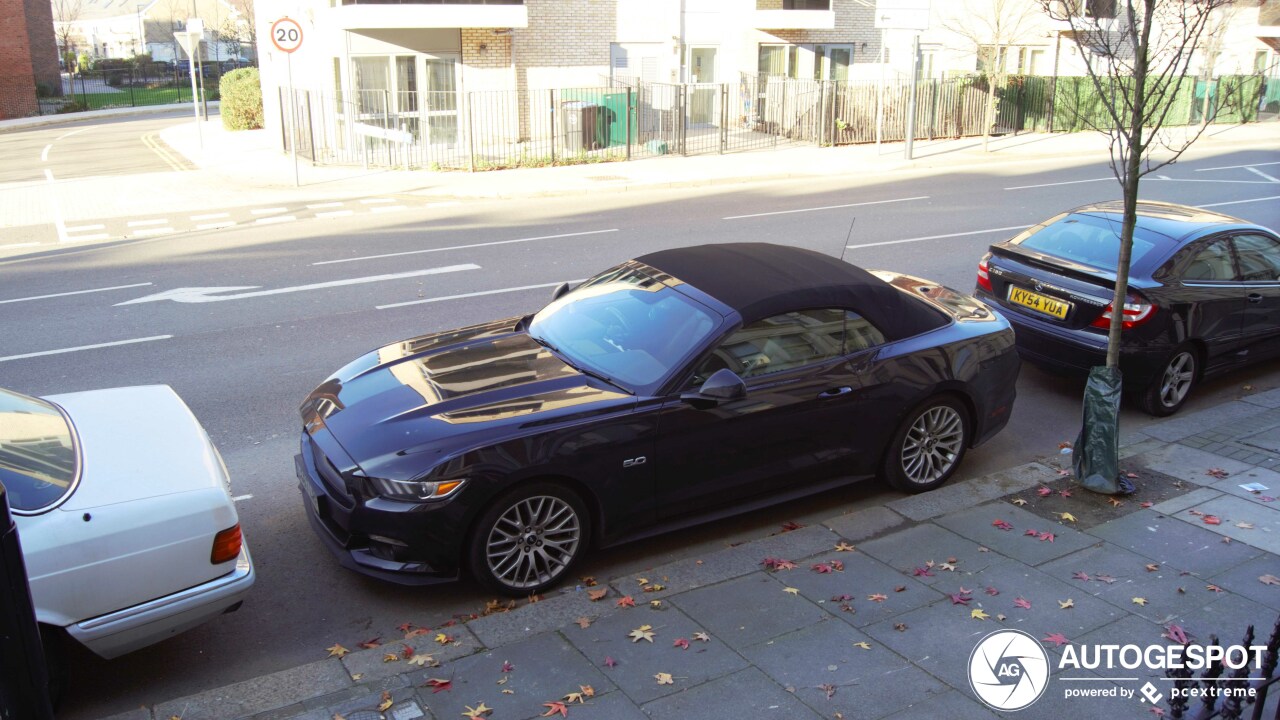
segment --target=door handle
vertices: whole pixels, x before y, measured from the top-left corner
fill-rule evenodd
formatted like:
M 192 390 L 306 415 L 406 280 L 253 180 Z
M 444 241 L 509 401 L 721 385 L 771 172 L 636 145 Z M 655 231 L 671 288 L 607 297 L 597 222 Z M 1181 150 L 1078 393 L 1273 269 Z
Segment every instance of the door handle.
M 1263 295 L 1256 293 L 1251 293 L 1246 297 L 1250 303 L 1260 303 L 1263 299 Z
M 827 399 L 837 397 L 852 392 L 852 388 L 845 385 L 844 387 L 832 388 L 819 393 L 817 397 L 820 399 Z

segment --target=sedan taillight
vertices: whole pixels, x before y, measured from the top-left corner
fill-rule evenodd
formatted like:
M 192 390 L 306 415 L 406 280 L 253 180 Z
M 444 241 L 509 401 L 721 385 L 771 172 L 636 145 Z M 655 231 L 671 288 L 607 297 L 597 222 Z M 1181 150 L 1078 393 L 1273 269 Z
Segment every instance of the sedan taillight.
M 1122 330 L 1130 329 L 1147 321 L 1155 312 L 1155 307 L 1140 296 L 1131 294 L 1126 297 L 1126 302 L 1123 307 Z M 1090 324 L 1094 327 L 1105 330 L 1109 330 L 1114 309 L 1113 303 L 1109 303 L 1100 316 Z
M 977 283 L 979 287 L 994 294 L 994 290 L 989 277 L 989 266 L 990 252 L 980 260 L 978 265 L 977 278 Z
M 211 556 L 211 563 L 216 565 L 236 559 L 240 553 L 242 542 L 241 526 L 237 524 L 217 533 L 213 542 Z

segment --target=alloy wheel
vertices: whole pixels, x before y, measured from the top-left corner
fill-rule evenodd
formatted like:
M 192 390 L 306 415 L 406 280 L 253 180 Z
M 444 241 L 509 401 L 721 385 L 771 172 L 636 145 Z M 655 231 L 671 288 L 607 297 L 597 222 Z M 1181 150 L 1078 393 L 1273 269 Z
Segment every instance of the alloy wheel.
M 581 521 L 575 509 L 561 498 L 545 495 L 539 495 L 521 500 L 510 507 L 494 522 L 486 540 L 485 555 L 489 570 L 495 579 L 514 589 L 532 588 L 549 582 L 559 577 L 576 556 L 582 537 Z
M 1195 375 L 1195 359 L 1191 352 L 1183 351 L 1176 354 L 1170 361 L 1165 370 L 1160 384 L 1159 395 L 1160 402 L 1166 407 L 1177 407 L 1185 398 L 1193 383 Z
M 964 422 L 958 411 L 948 405 L 937 405 L 920 414 L 907 432 L 902 444 L 901 463 L 903 473 L 910 482 L 923 485 L 937 481 L 950 471 L 959 458 L 964 443 Z

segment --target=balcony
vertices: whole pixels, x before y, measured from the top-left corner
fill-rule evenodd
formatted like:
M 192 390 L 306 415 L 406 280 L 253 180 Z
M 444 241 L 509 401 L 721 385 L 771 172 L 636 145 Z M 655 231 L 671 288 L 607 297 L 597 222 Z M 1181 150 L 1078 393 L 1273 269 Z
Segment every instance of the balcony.
M 830 0 L 757 0 L 752 25 L 757 29 L 766 30 L 789 29 L 809 29 L 818 30 L 835 28 L 835 16 Z
M 371 28 L 394 29 L 441 28 L 528 28 L 527 8 L 521 0 L 342 0 L 342 5 L 330 10 L 329 17 L 335 27 L 342 29 L 367 29 Z

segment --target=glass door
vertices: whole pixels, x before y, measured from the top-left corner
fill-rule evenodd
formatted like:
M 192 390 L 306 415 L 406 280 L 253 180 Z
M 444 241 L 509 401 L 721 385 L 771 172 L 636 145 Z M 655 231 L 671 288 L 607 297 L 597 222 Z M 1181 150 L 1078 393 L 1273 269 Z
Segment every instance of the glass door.
M 424 85 L 422 89 L 424 114 L 426 119 L 426 132 L 425 141 L 430 144 L 453 146 L 458 142 L 458 103 L 457 80 L 457 59 L 450 57 L 421 56 Z
M 689 51 L 689 73 L 690 83 L 710 85 L 716 82 L 715 65 L 717 47 L 691 47 Z M 690 124 L 699 125 L 713 124 L 716 117 L 715 109 L 718 87 L 693 87 L 689 111 Z

